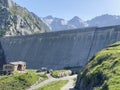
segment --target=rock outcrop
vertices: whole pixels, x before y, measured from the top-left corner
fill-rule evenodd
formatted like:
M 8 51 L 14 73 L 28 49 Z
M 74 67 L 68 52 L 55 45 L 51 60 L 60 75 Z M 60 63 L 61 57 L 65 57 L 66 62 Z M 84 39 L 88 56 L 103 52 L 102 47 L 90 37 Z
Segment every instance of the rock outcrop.
M 1 21 L 0 26 L 0 34 L 1 36 L 5 35 L 8 36 L 12 36 L 25 35 L 30 34 L 41 33 L 50 31 L 48 27 L 44 24 L 40 18 L 39 18 L 34 14 L 28 11 L 27 9 L 23 8 L 12 1 L 10 0 L 0 0 L 0 23 Z
M 6 57 L 7 62 L 12 61 L 24 60 L 27 64 L 27 68 L 31 68 L 35 69 L 36 68 L 38 69 L 42 67 L 46 67 L 54 69 L 61 69 L 65 67 L 73 67 L 84 66 L 88 61 L 94 54 L 107 46 L 109 46 L 108 45 L 120 40 L 120 26 L 112 26 L 110 27 L 105 27 L 99 28 L 95 27 L 91 28 L 86 28 L 75 30 L 62 31 L 56 32 L 52 32 L 40 34 L 23 36 L 11 37 L 4 37 L 0 39 L 0 41 L 4 50 Z

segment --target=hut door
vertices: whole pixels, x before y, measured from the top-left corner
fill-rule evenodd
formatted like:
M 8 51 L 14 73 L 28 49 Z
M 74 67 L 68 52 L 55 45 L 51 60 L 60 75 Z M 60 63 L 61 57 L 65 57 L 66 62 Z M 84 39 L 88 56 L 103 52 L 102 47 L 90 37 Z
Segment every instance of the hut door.
M 19 64 L 17 70 L 22 71 L 22 65 Z

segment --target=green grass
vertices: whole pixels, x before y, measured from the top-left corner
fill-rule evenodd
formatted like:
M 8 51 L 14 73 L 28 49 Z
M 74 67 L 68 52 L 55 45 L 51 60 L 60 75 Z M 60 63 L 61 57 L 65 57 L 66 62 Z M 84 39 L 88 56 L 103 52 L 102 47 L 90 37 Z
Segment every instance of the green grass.
M 46 76 L 39 74 L 38 74 L 34 71 L 29 70 L 27 73 L 21 73 L 15 72 L 12 74 L 8 76 L 0 76 L 0 90 L 26 90 L 24 89 L 34 84 L 35 83 L 37 82 L 35 81 L 39 81 L 38 80 L 42 82 L 43 80 L 47 79 L 47 76 Z
M 68 83 L 68 80 L 58 80 L 60 81 L 55 81 L 49 84 L 42 87 L 36 90 L 61 90 L 62 87 Z
M 51 75 L 52 77 L 57 78 L 58 78 L 70 75 L 71 73 L 71 71 L 69 70 L 56 70 L 52 72 Z
M 80 74 L 79 77 L 79 82 L 80 80 L 79 84 L 82 83 L 83 83 L 83 86 L 87 86 L 86 89 L 87 90 L 89 90 L 90 87 L 93 87 L 93 90 L 120 90 L 120 42 L 118 42 L 116 43 L 111 45 L 107 48 L 102 50 L 102 51 L 98 53 L 92 58 L 84 69 Z M 81 89 L 80 86 L 79 89 Z

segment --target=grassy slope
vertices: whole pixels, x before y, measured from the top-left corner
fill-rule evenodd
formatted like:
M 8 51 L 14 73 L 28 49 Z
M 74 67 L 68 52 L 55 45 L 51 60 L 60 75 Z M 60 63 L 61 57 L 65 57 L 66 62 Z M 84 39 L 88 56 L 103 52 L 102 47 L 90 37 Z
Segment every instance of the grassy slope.
M 60 90 L 64 85 L 68 83 L 68 80 L 58 80 L 60 81 L 55 81 L 49 84 L 42 87 L 36 90 Z
M 41 81 L 42 81 L 48 77 L 46 75 L 46 77 L 42 75 L 35 73 L 35 71 L 28 71 L 28 72 L 24 74 L 22 73 L 14 73 L 13 75 L 7 76 L 0 76 L 0 90 L 23 90 L 28 87 L 35 83 L 35 82 L 39 80 L 40 76 L 41 78 L 40 82 Z
M 90 61 L 82 72 L 80 73 L 79 78 L 77 83 L 79 84 L 79 89 L 81 89 L 85 87 L 87 88 L 84 90 L 91 90 L 89 89 L 94 90 L 120 90 L 120 42 L 119 42 L 117 43 L 116 43 L 103 50 L 95 55 Z

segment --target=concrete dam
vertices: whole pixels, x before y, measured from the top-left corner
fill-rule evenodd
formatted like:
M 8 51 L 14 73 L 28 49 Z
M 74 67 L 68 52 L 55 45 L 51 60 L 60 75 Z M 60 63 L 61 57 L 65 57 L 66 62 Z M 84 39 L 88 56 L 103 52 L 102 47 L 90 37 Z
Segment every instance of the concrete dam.
M 17 61 L 21 60 L 26 62 L 27 64 L 27 68 L 38 69 L 42 68 L 40 67 L 45 67 L 53 69 L 61 69 L 65 67 L 69 67 L 84 66 L 87 62 L 94 54 L 107 46 L 109 46 L 108 45 L 120 40 L 120 26 L 112 26 L 108 27 L 95 27 L 87 28 L 72 30 L 60 31 L 56 32 L 52 32 L 40 34 L 24 36 L 8 37 L 6 37 L 0 38 L 0 41 L 6 57 L 6 62 Z

